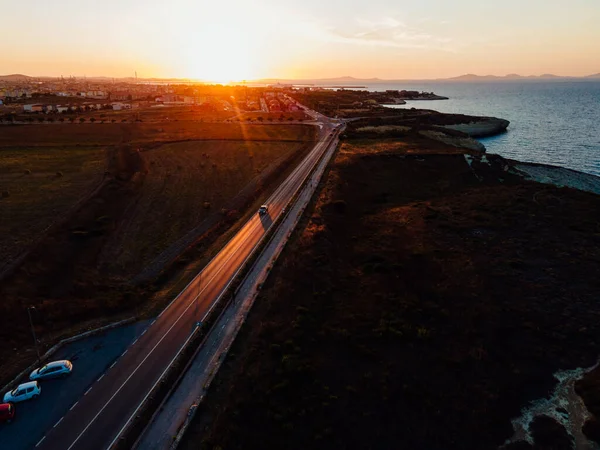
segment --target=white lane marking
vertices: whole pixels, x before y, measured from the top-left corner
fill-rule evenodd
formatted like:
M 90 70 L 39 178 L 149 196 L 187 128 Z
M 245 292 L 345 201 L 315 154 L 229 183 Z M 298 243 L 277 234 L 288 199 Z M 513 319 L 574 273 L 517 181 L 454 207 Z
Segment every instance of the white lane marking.
M 129 348 L 125 349 L 123 353 L 122 352 L 121 357 L 125 355 L 128 351 Z
M 132 346 L 137 342 L 139 338 L 137 338 L 132 342 L 131 346 Z
M 193 299 L 175 321 L 161 338 L 148 353 L 122 384 L 108 400 L 104 404 L 100 410 L 93 418 L 67 449 L 68 450 L 72 449 L 77 442 L 92 424 L 100 415 L 134 375 L 166 337 L 170 332 L 187 312 L 192 305 L 194 305 L 195 299 Z M 210 283 L 223 269 L 229 261 L 237 252 L 244 242 L 242 241 L 235 250 L 232 250 L 230 255 L 211 279 L 207 281 L 205 287 L 198 295 L 199 296 L 207 288 Z M 124 354 L 128 351 L 126 350 L 123 354 Z
M 115 360 L 111 365 L 109 368 L 109 369 L 113 368 L 116 364 L 118 360 Z
M 103 378 L 105 374 L 102 374 L 97 380 L 96 382 L 98 382 Z
M 78 401 L 76 401 L 71 407 L 69 410 L 73 410 L 78 403 Z
M 242 238 L 245 234 L 238 233 L 229 241 L 231 242 L 237 239 L 242 240 L 236 248 L 229 251 L 229 257 L 223 262 L 221 266 L 211 278 L 205 282 L 205 287 L 199 286 L 201 290 L 193 299 L 166 332 L 134 370 L 111 397 L 105 403 L 101 409 L 92 419 L 80 434 L 76 438 L 67 450 L 71 450 L 78 441 L 92 424 L 134 375 L 166 337 L 186 313 L 196 300 L 207 288 L 212 281 L 223 269 L 226 265 L 235 255 L 245 242 Z M 324 142 L 320 141 L 309 155 L 288 178 L 283 184 L 291 184 L 292 180 L 301 177 L 308 164 L 311 167 L 315 165 L 316 161 L 311 164 L 308 162 L 320 151 L 323 146 Z M 214 260 L 223 255 L 223 252 L 219 252 L 199 274 L 193 279 L 161 313 L 158 317 L 160 317 L 188 288 L 211 264 Z M 251 221 L 247 225 L 243 227 L 241 231 L 248 227 L 247 234 L 250 230 L 255 231 L 257 224 Z M 276 192 L 270 198 L 277 197 L 282 193 Z M 127 348 L 122 354 L 122 356 L 126 354 L 128 350 Z M 163 373 L 164 374 L 170 365 L 169 364 Z M 280 184 L 278 191 L 283 187 Z M 223 249 L 227 249 L 229 243 Z M 139 410 L 141 403 L 136 410 Z M 122 431 L 122 429 L 117 436 L 118 437 Z M 145 398 L 150 394 L 148 393 Z M 127 423 L 132 419 L 130 418 Z M 307 176 L 305 174 L 303 178 Z M 161 379 L 159 378 L 157 382 Z
M 141 402 L 140 402 L 135 410 L 107 448 L 112 448 L 115 443 L 137 413 L 156 386 L 190 340 L 193 336 L 193 332 L 180 348 L 176 354 Z M 226 291 L 232 282 L 238 275 L 242 267 L 240 265 L 234 275 L 230 277 L 228 282 L 224 288 L 222 288 L 220 293 L 210 306 L 208 310 L 204 315 L 202 321 L 207 317 Z M 244 234 L 252 236 L 256 230 L 260 231 L 262 235 L 267 233 L 273 225 L 272 223 L 266 231 L 262 229 L 261 224 L 258 220 L 252 222 L 248 222 L 245 226 L 249 230 Z M 211 279 L 207 283 L 205 290 L 210 283 L 218 274 L 225 265 L 241 247 L 247 243 L 247 241 L 242 241 L 223 265 Z M 256 249 L 260 242 L 257 242 L 249 253 L 249 255 Z M 195 302 L 194 298 L 186 310 Z M 203 290 L 197 295 L 200 296 Z
M 45 436 L 41 438 L 35 446 L 36 447 L 37 447 L 44 441 L 45 437 Z
M 89 386 L 91 387 L 89 388 L 88 389 L 84 394 L 84 396 L 86 395 L 92 390 L 93 386 Z
M 60 424 L 64 418 L 64 417 L 65 416 L 61 417 L 61 418 L 58 422 L 57 421 L 53 427 L 54 428 Z
M 194 333 L 192 332 L 162 373 L 160 377 L 156 381 L 153 386 L 141 402 L 140 402 L 135 410 L 107 448 L 107 450 L 112 448 L 122 433 L 127 427 L 133 418 L 137 413 L 156 386 L 181 352 L 194 335 Z M 202 319 L 203 320 L 207 317 L 226 291 L 232 282 L 237 276 L 243 266 L 239 266 L 234 275 L 230 277 L 225 287 L 222 289 L 217 297 L 210 306 L 208 310 L 204 315 Z M 247 226 L 252 233 L 245 233 L 252 235 L 257 229 L 265 233 L 269 231 L 262 230 L 260 222 L 256 221 L 254 222 L 248 222 Z M 218 272 L 208 281 L 205 290 L 209 284 L 231 258 L 246 242 L 242 240 L 242 241 L 235 250 Z M 251 254 L 260 242 L 257 242 L 253 247 L 249 254 Z M 195 300 L 192 300 L 186 309 L 186 310 L 193 304 Z M 271 224 L 270 229 L 273 224 Z
M 148 328 L 147 328 L 141 333 L 140 337 L 144 335 L 148 330 Z

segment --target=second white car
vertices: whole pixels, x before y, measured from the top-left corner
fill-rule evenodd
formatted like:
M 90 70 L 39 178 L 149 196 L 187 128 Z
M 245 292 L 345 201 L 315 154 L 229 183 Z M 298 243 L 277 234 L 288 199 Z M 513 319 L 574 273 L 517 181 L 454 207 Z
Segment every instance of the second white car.
M 64 377 L 68 375 L 72 372 L 73 366 L 71 362 L 67 360 L 61 360 L 48 363 L 41 367 L 31 372 L 30 376 L 30 380 L 42 380 L 46 379 Z

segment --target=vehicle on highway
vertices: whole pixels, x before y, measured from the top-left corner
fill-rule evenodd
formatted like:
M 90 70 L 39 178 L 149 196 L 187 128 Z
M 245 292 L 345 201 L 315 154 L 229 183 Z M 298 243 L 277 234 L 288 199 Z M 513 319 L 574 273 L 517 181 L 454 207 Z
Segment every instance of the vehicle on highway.
M 71 362 L 67 360 L 61 360 L 48 363 L 41 367 L 31 372 L 29 379 L 33 381 L 53 378 L 64 377 L 68 375 L 72 372 L 73 366 Z
M 268 213 L 268 205 L 264 204 L 259 208 L 259 214 L 263 215 Z
M 15 408 L 13 404 L 11 403 L 3 403 L 1 404 L 0 405 L 0 422 L 10 423 L 13 419 L 14 421 L 15 413 Z
M 21 384 L 11 391 L 5 394 L 3 400 L 6 403 L 15 403 L 38 398 L 41 393 L 41 387 L 37 381 L 32 381 L 25 383 Z

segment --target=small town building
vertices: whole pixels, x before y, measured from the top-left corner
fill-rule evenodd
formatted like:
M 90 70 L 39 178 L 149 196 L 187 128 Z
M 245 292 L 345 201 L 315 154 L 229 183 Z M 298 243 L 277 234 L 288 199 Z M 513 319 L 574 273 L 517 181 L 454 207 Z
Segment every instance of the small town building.
M 23 106 L 23 111 L 27 113 L 40 112 L 44 111 L 43 110 L 43 105 L 41 104 L 27 104 Z

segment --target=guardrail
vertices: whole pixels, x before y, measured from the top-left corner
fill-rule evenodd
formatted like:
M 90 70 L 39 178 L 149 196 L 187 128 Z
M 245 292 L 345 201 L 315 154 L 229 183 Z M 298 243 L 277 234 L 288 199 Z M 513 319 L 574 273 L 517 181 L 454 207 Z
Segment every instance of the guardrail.
M 299 193 L 322 159 L 326 152 L 324 151 L 302 181 L 275 221 L 271 225 L 253 248 L 243 264 L 236 272 L 204 316 L 200 326 L 195 329 L 165 369 L 150 391 L 109 446 L 110 450 L 124 450 L 134 448 L 143 432 L 152 419 L 180 382 L 187 368 L 195 355 L 203 345 L 206 338 L 223 313 L 233 300 L 246 276 L 260 254 L 273 238 L 276 230 L 289 213 L 289 206 L 296 201 Z M 330 146 L 335 136 L 327 136 L 325 150 Z
M 204 392 L 189 409 L 186 418 L 180 426 L 171 446 L 169 450 L 173 450 L 177 449 L 186 431 L 200 408 L 201 403 L 204 399 L 207 391 L 211 384 L 220 366 L 220 362 L 215 368 L 213 368 L 204 386 Z M 234 332 L 236 335 L 242 325 L 241 322 Z M 296 226 L 300 219 L 300 217 L 298 217 L 295 222 L 294 227 Z M 247 274 L 240 286 L 246 281 Z M 339 134 L 335 137 L 339 139 Z M 289 239 L 291 233 L 287 235 Z M 274 236 L 270 237 L 272 241 Z M 314 166 L 317 167 L 318 163 Z M 301 212 L 302 215 L 304 209 Z M 270 245 L 270 241 L 267 245 Z

